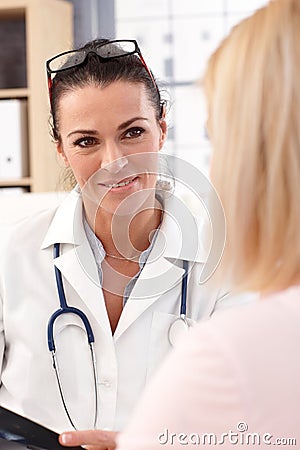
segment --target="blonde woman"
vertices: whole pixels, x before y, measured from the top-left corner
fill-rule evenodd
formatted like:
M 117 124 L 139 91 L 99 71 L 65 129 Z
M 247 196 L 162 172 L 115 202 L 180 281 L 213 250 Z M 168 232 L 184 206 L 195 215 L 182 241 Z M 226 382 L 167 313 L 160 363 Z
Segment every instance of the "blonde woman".
M 300 449 L 300 354 L 299 350 L 300 334 L 300 97 L 299 69 L 300 65 L 300 0 L 275 0 L 236 26 L 210 59 L 205 77 L 205 86 L 208 102 L 208 126 L 214 151 L 212 177 L 221 197 L 227 218 L 228 227 L 227 244 L 224 266 L 238 289 L 256 290 L 260 292 L 260 301 L 245 308 L 228 311 L 203 324 L 199 324 L 169 357 L 147 391 L 126 430 L 119 438 L 119 448 L 123 450 L 195 447 L 199 445 L 219 446 L 223 449 L 250 447 L 260 448 L 278 445 Z M 89 448 L 95 450 L 101 436 L 96 431 L 61 436 L 63 442 L 95 444 Z

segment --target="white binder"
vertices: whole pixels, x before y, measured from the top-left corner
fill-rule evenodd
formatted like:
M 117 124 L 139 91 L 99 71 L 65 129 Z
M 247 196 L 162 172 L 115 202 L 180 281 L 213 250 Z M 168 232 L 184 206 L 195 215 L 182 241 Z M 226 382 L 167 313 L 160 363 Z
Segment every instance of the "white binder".
M 0 100 L 0 179 L 8 179 L 21 178 L 28 175 L 28 146 L 27 123 L 27 100 L 11 99 Z

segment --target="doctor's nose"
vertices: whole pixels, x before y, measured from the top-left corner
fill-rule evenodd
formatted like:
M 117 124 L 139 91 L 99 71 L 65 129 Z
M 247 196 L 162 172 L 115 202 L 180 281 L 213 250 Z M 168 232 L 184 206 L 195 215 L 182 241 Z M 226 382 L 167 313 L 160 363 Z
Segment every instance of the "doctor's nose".
M 116 144 L 111 144 L 106 147 L 104 155 L 102 161 L 101 165 L 101 169 L 105 170 L 113 174 L 115 174 L 122 170 L 128 163 L 128 160 L 126 156 L 123 156 L 122 152 L 121 152 Z

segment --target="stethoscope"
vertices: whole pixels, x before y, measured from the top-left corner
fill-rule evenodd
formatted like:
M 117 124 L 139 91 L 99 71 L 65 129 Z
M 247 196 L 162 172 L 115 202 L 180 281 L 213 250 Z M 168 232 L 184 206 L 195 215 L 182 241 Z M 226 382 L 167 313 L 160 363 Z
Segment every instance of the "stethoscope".
M 64 314 L 75 314 L 82 322 L 86 331 L 88 343 L 90 350 L 92 363 L 95 395 L 95 403 L 94 428 L 96 428 L 98 413 L 98 394 L 97 383 L 98 383 L 96 359 L 94 347 L 94 335 L 89 321 L 85 313 L 79 309 L 68 305 L 66 298 L 63 284 L 61 271 L 54 265 L 56 283 L 60 304 L 60 308 L 52 314 L 48 322 L 47 332 L 48 334 L 48 348 L 52 355 L 53 367 L 55 371 L 57 381 L 60 394 L 64 409 L 73 428 L 76 429 L 67 406 L 64 394 L 56 356 L 56 349 L 54 339 L 54 323 L 57 318 Z M 184 273 L 182 279 L 180 310 L 180 315 L 170 326 L 168 330 L 168 338 L 170 345 L 174 346 L 178 340 L 179 336 L 189 329 L 189 325 L 186 318 L 187 304 L 187 294 L 188 272 L 189 264 L 187 260 L 183 260 L 183 265 Z M 60 243 L 54 243 L 53 255 L 54 259 L 60 256 Z
M 56 355 L 56 349 L 54 339 L 54 322 L 60 315 L 72 313 L 79 317 L 85 327 L 88 343 L 90 349 L 93 371 L 94 386 L 95 394 L 95 403 L 94 426 L 96 428 L 98 413 L 98 399 L 96 359 L 94 348 L 94 335 L 89 321 L 84 312 L 77 308 L 68 305 L 67 302 L 64 290 L 61 271 L 55 266 L 54 267 L 57 287 L 60 304 L 60 308 L 53 313 L 49 319 L 47 331 L 48 335 L 48 348 L 52 355 L 53 364 L 60 394 L 63 405 L 68 418 L 73 428 L 76 430 L 76 427 L 72 419 L 65 400 Z M 60 243 L 54 244 L 53 255 L 54 259 L 60 256 Z

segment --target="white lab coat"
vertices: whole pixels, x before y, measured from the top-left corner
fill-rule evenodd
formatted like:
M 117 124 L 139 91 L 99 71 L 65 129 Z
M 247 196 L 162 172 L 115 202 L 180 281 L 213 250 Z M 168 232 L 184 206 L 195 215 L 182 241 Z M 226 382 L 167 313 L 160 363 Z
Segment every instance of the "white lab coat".
M 179 314 L 182 275 L 181 258 L 194 259 L 198 236 L 192 236 L 190 229 L 182 231 L 174 218 L 175 211 L 165 213 L 161 229 L 162 240 L 158 237 L 150 255 L 122 312 L 116 331 L 112 334 L 98 277 L 96 264 L 82 224 L 82 202 L 80 194 L 73 190 L 56 210 L 42 212 L 35 217 L 20 223 L 12 233 L 5 252 L 1 257 L 0 292 L 3 304 L 1 312 L 0 333 L 1 377 L 0 404 L 33 419 L 58 432 L 71 428 L 62 405 L 47 343 L 47 326 L 50 316 L 60 307 L 54 273 L 54 264 L 61 270 L 66 297 L 69 304 L 83 311 L 88 317 L 94 332 L 98 379 L 97 387 L 99 398 L 97 427 L 119 430 L 123 428 L 144 387 L 170 348 L 168 337 L 169 326 Z M 82 324 L 77 317 L 69 314 L 63 316 L 56 322 L 54 334 L 61 375 L 69 409 L 76 425 L 81 428 L 91 428 L 93 424 L 94 403 L 93 380 L 87 343 Z M 214 310 L 236 302 L 214 285 L 213 277 L 203 285 L 198 284 L 206 254 L 205 250 L 198 244 L 195 263 L 188 278 L 188 299 L 187 314 L 191 322 L 208 318 Z M 53 261 L 53 245 L 56 241 L 61 243 L 61 255 Z M 184 219 L 190 228 L 189 221 Z

